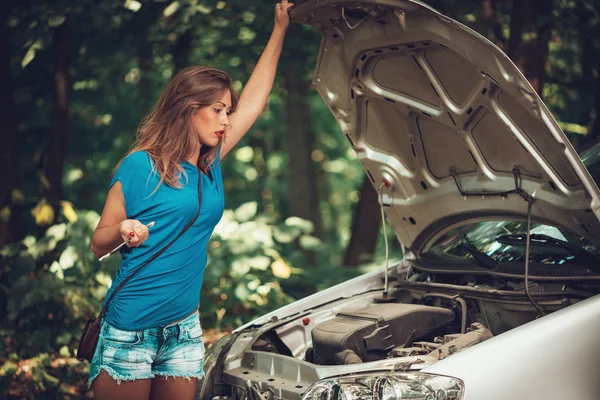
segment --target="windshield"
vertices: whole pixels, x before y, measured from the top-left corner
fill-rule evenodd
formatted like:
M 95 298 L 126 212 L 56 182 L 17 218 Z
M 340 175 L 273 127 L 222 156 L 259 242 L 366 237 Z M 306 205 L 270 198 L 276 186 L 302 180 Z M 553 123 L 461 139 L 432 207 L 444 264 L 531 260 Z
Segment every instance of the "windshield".
M 590 173 L 595 182 L 600 186 L 600 144 L 597 144 L 584 151 L 580 155 L 582 161 Z
M 525 236 L 527 232 L 527 222 L 499 220 L 478 222 L 467 224 L 452 230 L 443 235 L 426 253 L 451 256 L 476 261 L 482 261 L 477 253 L 482 253 L 495 262 L 525 262 Z M 541 237 L 547 236 L 549 240 L 536 240 L 531 242 L 530 251 L 530 261 L 542 264 L 563 264 L 576 261 L 577 257 L 586 252 L 598 254 L 598 247 L 583 237 L 564 229 L 542 224 L 532 224 L 531 235 Z M 556 243 L 551 243 L 554 238 Z

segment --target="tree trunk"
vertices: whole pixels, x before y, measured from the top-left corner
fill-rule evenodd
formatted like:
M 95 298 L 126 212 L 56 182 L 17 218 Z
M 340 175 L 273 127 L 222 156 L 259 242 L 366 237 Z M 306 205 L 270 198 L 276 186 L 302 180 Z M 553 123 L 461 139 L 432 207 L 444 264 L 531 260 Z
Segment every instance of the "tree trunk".
M 378 235 L 381 224 L 381 215 L 377 193 L 368 177 L 365 177 L 360 192 L 360 198 L 355 210 L 353 220 L 351 237 L 347 246 L 344 258 L 344 265 L 351 267 L 356 267 L 363 263 L 371 260 L 376 249 Z
M 313 149 L 311 145 L 314 141 L 311 129 L 310 113 L 307 96 L 308 92 L 301 63 L 287 62 L 284 69 L 285 86 L 287 90 L 286 109 L 287 138 L 290 168 L 290 188 L 289 192 L 290 208 L 290 214 L 311 221 L 314 225 L 314 236 L 323 238 L 323 229 L 319 201 L 319 197 L 316 172 L 312 162 L 311 154 Z
M 521 67 L 521 62 L 520 58 L 523 32 L 525 15 L 526 4 L 528 0 L 512 0 L 512 9 L 510 19 L 510 34 L 506 51 L 507 54 L 515 64 Z
M 4 88 L 0 92 L 0 126 L 2 130 L 2 144 L 0 148 L 0 170 L 3 171 L 3 176 L 0 180 L 0 247 L 19 239 L 18 224 L 20 206 L 13 203 L 12 192 L 19 187 L 20 176 L 19 163 L 18 138 L 15 116 L 15 106 L 13 100 L 13 86 L 10 61 L 9 31 L 7 25 L 9 13 L 9 1 L 0 1 L 0 87 Z
M 141 118 L 146 115 L 156 101 L 154 89 L 156 85 L 151 76 L 153 71 L 154 61 L 153 57 L 154 51 L 154 39 L 152 35 L 152 31 L 167 4 L 166 2 L 160 3 L 153 1 L 143 2 L 142 8 L 138 12 L 136 16 L 135 23 L 139 34 L 138 39 L 139 43 L 137 55 L 138 55 L 138 65 L 140 76 L 137 86 L 137 99 L 140 110 Z
M 600 75 L 596 75 L 598 76 L 595 81 L 594 85 L 595 91 L 594 90 L 595 98 L 595 111 L 596 109 L 595 118 L 591 130 L 585 138 L 580 145 L 580 147 L 584 147 L 588 144 L 591 143 L 600 136 L 600 79 Z M 600 61 L 600 57 L 596 66 L 596 74 L 600 74 Z
M 192 42 L 192 29 L 188 29 L 182 34 L 178 37 L 173 50 L 173 57 L 174 69 L 173 76 L 183 69 L 189 65 L 189 58 L 191 50 Z
M 502 27 L 497 14 L 496 0 L 483 0 L 482 4 L 481 17 L 474 26 L 475 30 L 492 41 L 502 49 L 504 49 L 504 45 L 505 39 L 502 33 Z
M 45 167 L 45 175 L 49 184 L 46 190 L 45 196 L 55 210 L 55 215 L 58 215 L 63 194 L 63 188 L 62 183 L 68 132 L 68 113 L 69 109 L 68 100 L 69 83 L 68 60 L 69 37 L 68 18 L 64 22 L 55 29 L 53 36 L 54 74 L 54 83 L 53 106 L 51 118 L 51 129 L 49 142 L 47 146 L 47 155 Z
M 582 79 L 585 83 L 585 88 L 593 87 L 597 81 L 594 77 L 593 71 L 598 58 L 596 55 L 596 51 L 594 43 L 597 29 L 591 30 L 592 13 L 581 3 L 577 3 L 576 10 L 576 14 L 577 22 L 580 28 L 578 32 L 581 49 L 580 57 L 581 67 L 581 75 Z M 586 126 L 590 125 L 591 119 L 591 110 L 586 107 L 577 118 L 577 123 Z
M 534 25 L 536 28 L 536 38 L 527 44 L 525 54 L 527 55 L 524 64 L 524 69 L 525 75 L 539 95 L 542 96 L 546 75 L 546 67 L 548 55 L 548 47 L 553 25 L 552 20 L 553 0 L 531 0 L 533 8 L 537 12 L 533 13 L 534 19 Z

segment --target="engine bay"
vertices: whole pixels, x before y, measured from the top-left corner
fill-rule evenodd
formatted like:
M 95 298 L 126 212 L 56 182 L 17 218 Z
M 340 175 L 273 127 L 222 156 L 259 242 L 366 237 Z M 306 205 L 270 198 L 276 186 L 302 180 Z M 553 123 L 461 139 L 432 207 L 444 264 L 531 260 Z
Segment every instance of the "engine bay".
M 540 315 L 528 298 L 521 280 L 475 275 L 436 274 L 420 270 L 408 261 L 404 261 L 396 266 L 395 271 L 389 278 L 392 283 L 390 293 L 384 297 L 381 288 L 383 274 L 372 275 L 358 284 L 364 288 L 378 287 L 356 295 L 350 289 L 346 296 L 338 296 L 343 291 L 337 290 L 337 299 L 317 306 L 300 309 L 296 313 L 280 319 L 274 316 L 267 324 L 243 328 L 239 333 L 224 362 L 221 385 L 232 399 L 258 398 L 260 394 L 273 393 L 274 398 L 299 398 L 311 384 L 326 376 L 369 370 L 419 371 L 466 349 L 535 319 Z M 599 289 L 597 281 L 572 282 L 568 285 L 550 280 L 546 282 L 530 282 L 530 289 L 538 304 L 548 314 L 595 295 Z

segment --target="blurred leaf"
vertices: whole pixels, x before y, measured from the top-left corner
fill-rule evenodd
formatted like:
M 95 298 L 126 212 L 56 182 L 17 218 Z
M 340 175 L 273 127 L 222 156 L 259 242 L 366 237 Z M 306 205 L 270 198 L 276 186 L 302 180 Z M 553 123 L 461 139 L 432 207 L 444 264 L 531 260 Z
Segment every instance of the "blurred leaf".
M 11 214 L 11 210 L 9 206 L 4 206 L 0 211 L 0 221 L 4 223 L 7 223 L 10 219 Z
M 75 211 L 71 202 L 65 201 L 61 201 L 61 204 L 63 213 L 69 222 L 73 223 L 77 221 L 78 217 L 76 212 Z
M 42 44 L 41 40 L 37 39 L 32 45 L 30 45 L 22 61 L 21 62 L 21 67 L 22 69 L 26 67 L 35 57 L 36 53 L 37 50 L 41 50 L 42 48 Z
M 290 277 L 291 275 L 291 268 L 287 265 L 283 259 L 279 258 L 272 263 L 271 266 L 274 276 L 275 276 L 282 279 L 286 279 Z
M 240 282 L 236 287 L 235 291 L 235 295 L 240 301 L 244 302 L 247 300 L 251 293 L 248 288 L 247 285 L 242 282 Z
M 311 221 L 307 220 L 297 217 L 290 217 L 285 220 L 285 224 L 291 227 L 295 227 L 300 228 L 303 233 L 307 234 L 312 233 L 313 229 L 314 229 L 313 224 Z
M 35 207 L 31 211 L 31 213 L 34 218 L 37 225 L 48 225 L 53 222 L 54 218 L 54 211 L 52 207 L 48 204 L 45 199 L 41 199 Z
M 268 257 L 260 255 L 252 257 L 247 260 L 253 269 L 263 270 L 263 271 L 267 269 L 270 265 L 272 260 Z
M 62 223 L 64 224 L 59 224 L 51 226 L 46 232 L 46 236 L 50 238 L 52 238 L 58 241 L 64 239 L 67 233 L 67 224 Z
M 70 268 L 74 265 L 78 258 L 78 254 L 76 248 L 73 246 L 67 246 L 67 247 L 62 253 L 59 259 L 59 263 L 62 269 L 66 269 Z
M 244 222 L 248 221 L 253 218 L 256 214 L 257 210 L 257 202 L 249 202 L 242 205 L 236 209 L 235 214 L 235 218 L 240 222 Z
M 61 356 L 66 358 L 71 356 L 68 346 L 65 345 L 60 348 L 59 353 Z
M 20 204 L 25 200 L 25 198 L 21 190 L 15 189 L 14 188 L 11 192 L 11 199 L 13 203 Z
M 323 244 L 321 240 L 319 238 L 312 236 L 306 235 L 304 235 L 300 237 L 299 242 L 301 247 L 308 250 L 313 250 L 317 248 Z
M 48 18 L 48 25 L 53 28 L 57 27 L 62 24 L 63 24 L 66 18 L 64 15 L 53 15 Z
M 235 159 L 242 162 L 246 163 L 251 162 L 254 156 L 254 149 L 250 146 L 244 146 L 236 150 L 235 155 Z
M 168 17 L 176 13 L 180 6 L 180 5 L 179 1 L 173 1 L 171 4 L 164 9 L 163 14 L 166 17 Z
M 300 236 L 302 232 L 300 228 L 295 226 L 279 225 L 273 231 L 273 235 L 274 239 L 280 243 L 291 243 Z
M 124 3 L 125 8 L 126 8 L 134 12 L 137 12 L 142 6 L 142 5 L 139 1 L 133 0 L 125 0 L 125 5 Z

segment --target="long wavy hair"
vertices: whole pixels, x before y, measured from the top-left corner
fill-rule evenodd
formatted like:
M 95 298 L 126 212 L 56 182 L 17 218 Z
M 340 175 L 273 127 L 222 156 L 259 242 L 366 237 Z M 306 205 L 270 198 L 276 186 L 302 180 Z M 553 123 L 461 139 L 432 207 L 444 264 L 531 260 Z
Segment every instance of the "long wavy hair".
M 192 116 L 195 112 L 220 100 L 226 90 L 230 90 L 232 101 L 231 112 L 234 112 L 237 105 L 237 97 L 232 87 L 232 81 L 229 75 L 221 70 L 204 66 L 192 66 L 182 70 L 170 81 L 157 102 L 141 122 L 139 126 L 136 140 L 124 158 L 133 152 L 142 150 L 147 152 L 154 161 L 154 168 L 160 175 L 160 180 L 155 190 L 164 182 L 171 187 L 182 187 L 180 180 L 182 174 L 187 178 L 181 163 L 193 157 L 193 152 L 197 150 L 200 144 L 198 135 L 192 124 Z M 217 145 L 213 147 L 202 144 L 197 164 L 200 171 L 207 173 L 216 157 L 218 150 L 222 143 L 222 138 Z

